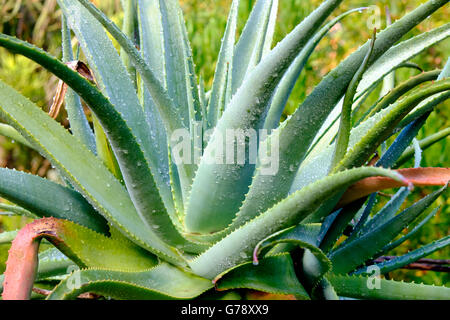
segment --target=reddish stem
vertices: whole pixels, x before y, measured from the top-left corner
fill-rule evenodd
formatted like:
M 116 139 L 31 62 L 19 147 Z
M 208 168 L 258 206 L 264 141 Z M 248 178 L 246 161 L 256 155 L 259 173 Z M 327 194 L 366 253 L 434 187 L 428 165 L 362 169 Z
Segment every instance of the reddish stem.
M 58 219 L 52 218 L 44 218 L 35 221 L 27 225 L 21 229 L 13 242 L 9 252 L 8 259 L 6 265 L 6 270 L 4 274 L 3 292 L 2 296 L 3 300 L 28 300 L 30 297 L 38 266 L 38 252 L 40 241 L 43 237 L 49 238 L 55 242 L 59 242 L 57 234 L 57 229 L 59 229 L 59 223 Z

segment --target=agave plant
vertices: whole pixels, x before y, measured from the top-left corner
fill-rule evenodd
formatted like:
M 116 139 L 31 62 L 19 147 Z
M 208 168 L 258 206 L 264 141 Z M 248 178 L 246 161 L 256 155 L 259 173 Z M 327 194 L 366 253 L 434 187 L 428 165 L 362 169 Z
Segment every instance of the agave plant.
M 449 1 L 431 0 L 376 34 L 323 78 L 293 114 L 280 124 L 280 119 L 295 82 L 317 44 L 337 22 L 361 7 L 327 21 L 341 0 L 326 0 L 272 49 L 278 0 L 258 0 L 236 45 L 235 38 L 239 0 L 233 0 L 211 88 L 207 93 L 202 81 L 198 82 L 181 9 L 176 0 L 146 1 L 124 1 L 125 19 L 121 30 L 87 0 L 57 0 L 62 11 L 63 57 L 61 61 L 35 46 L 1 33 L 0 46 L 33 60 L 62 80 L 54 106 L 60 105 L 64 96 L 71 128 L 70 132 L 15 90 L 0 81 L 0 116 L 6 123 L 0 132 L 41 152 L 61 175 L 59 183 L 9 169 L 0 169 L 0 195 L 15 205 L 1 204 L 5 211 L 38 218 L 18 232 L 4 232 L 0 236 L 2 243 L 12 242 L 3 281 L 3 299 L 26 299 L 42 280 L 58 281 L 47 295 L 47 299 L 69 299 L 89 293 L 117 299 L 144 299 L 159 298 L 188 299 L 246 288 L 271 294 L 291 295 L 297 299 L 380 298 L 405 299 L 450 298 L 450 289 L 383 279 L 377 276 L 405 266 L 449 244 L 449 236 L 383 263 L 376 259 L 414 235 L 439 209 L 428 210 L 443 192 L 450 177 L 449 168 L 420 168 L 420 151 L 449 134 L 448 128 L 420 142 L 414 138 L 434 107 L 450 96 L 450 63 L 442 70 L 426 71 L 394 87 L 391 80 L 396 68 L 414 66 L 407 60 L 450 35 L 450 23 L 399 43 L 405 34 Z M 401 207 L 413 186 L 444 186 L 402 211 Z M 362 118 L 355 119 L 355 112 L 382 82 L 386 90 Z M 384 207 L 376 213 L 377 190 L 400 188 Z M 74 61 L 70 32 L 74 32 L 88 65 Z M 94 114 L 93 132 L 82 110 L 81 98 Z M 39 243 L 43 238 L 56 247 L 39 252 Z M 415 158 L 415 168 L 398 168 L 410 158 Z M 244 133 L 230 142 L 222 139 L 232 132 Z M 256 143 L 256 158 L 244 152 Z M 119 54 L 107 33 L 121 46 Z M 402 231 L 411 225 L 416 227 L 402 236 Z M 243 158 L 233 152 L 244 149 Z M 380 157 L 374 154 L 382 146 Z M 251 133 L 258 133 L 256 141 Z

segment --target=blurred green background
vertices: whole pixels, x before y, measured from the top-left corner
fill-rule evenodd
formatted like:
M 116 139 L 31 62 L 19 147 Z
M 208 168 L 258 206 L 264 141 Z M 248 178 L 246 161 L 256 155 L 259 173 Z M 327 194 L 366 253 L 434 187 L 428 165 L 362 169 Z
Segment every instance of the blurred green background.
M 370 38 L 372 31 L 366 26 L 374 11 L 352 14 L 332 29 L 328 36 L 323 39 L 309 60 L 297 82 L 284 114 L 292 113 L 299 104 L 322 78 L 342 60 Z M 61 57 L 60 12 L 56 0 L 0 0 L 0 32 L 16 36 L 39 46 L 57 56 Z M 217 58 L 231 0 L 181 0 L 196 65 L 197 74 L 202 76 L 208 89 L 211 85 Z M 56 86 L 57 79 L 34 63 L 20 56 L 13 55 L 0 48 L 0 77 L 45 110 L 50 107 Z M 37 174 L 44 177 L 51 173 L 51 164 L 35 152 L 0 135 L 0 165 Z M 435 203 L 440 206 L 440 211 L 418 234 L 391 253 L 393 255 L 401 254 L 449 234 L 450 220 L 450 200 L 447 193 Z M 322 2 L 317 0 L 280 0 L 274 45 L 308 14 Z M 374 5 L 379 8 L 381 28 L 386 26 L 385 6 L 389 7 L 393 22 L 426 0 L 373 1 L 347 0 L 339 7 L 334 16 L 349 9 L 364 6 Z M 411 60 L 425 70 L 430 70 L 443 67 L 450 52 L 450 38 Z M 450 275 L 431 271 L 398 270 L 389 274 L 393 278 L 439 285 L 450 283 Z M 421 139 L 450 125 L 450 102 L 448 101 L 436 109 L 420 132 L 418 138 Z M 447 138 L 427 150 L 424 154 L 421 166 L 450 166 L 450 152 L 446 151 L 450 142 Z M 447 23 L 450 15 L 450 7 L 446 6 L 438 11 L 408 34 L 405 39 Z M 120 25 L 122 19 L 121 0 L 94 0 L 93 2 Z M 28 221 L 24 218 L 0 216 L 0 231 L 18 229 Z M 239 16 L 238 33 L 241 31 L 255 0 L 241 0 Z M 396 84 L 416 74 L 417 70 L 403 68 L 396 72 Z M 419 188 L 410 198 L 410 203 L 431 192 L 432 188 Z M 0 273 L 3 272 L 8 246 L 0 244 Z M 450 247 L 432 254 L 431 258 L 450 259 Z M 381 88 L 378 88 L 368 99 L 365 106 L 369 106 L 377 99 Z M 58 119 L 66 126 L 69 125 L 63 113 Z M 404 165 L 411 166 L 411 162 Z

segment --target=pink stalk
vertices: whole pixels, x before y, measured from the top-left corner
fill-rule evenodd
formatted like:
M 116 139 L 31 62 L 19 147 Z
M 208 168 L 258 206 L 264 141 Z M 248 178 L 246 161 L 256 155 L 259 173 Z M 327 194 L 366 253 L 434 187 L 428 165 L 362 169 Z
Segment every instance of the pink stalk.
M 56 234 L 58 227 L 58 219 L 52 218 L 44 218 L 35 221 L 27 225 L 21 229 L 12 244 L 6 265 L 6 270 L 4 274 L 3 292 L 2 296 L 3 300 L 28 300 L 30 297 L 38 266 L 38 252 L 40 241 L 43 237 L 49 237 L 58 242 L 58 238 Z

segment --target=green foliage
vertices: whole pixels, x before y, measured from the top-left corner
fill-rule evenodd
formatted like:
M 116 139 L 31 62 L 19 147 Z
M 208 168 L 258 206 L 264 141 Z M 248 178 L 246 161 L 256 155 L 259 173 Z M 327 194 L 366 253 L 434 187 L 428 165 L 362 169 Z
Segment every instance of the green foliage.
M 74 299 L 86 291 L 117 299 L 191 299 L 201 295 L 214 297 L 214 290 L 250 289 L 277 294 L 293 295 L 299 299 L 337 299 L 341 297 L 409 299 L 450 299 L 450 288 L 410 284 L 372 278 L 367 267 L 376 263 L 372 260 L 412 238 L 429 221 L 428 210 L 446 190 L 450 175 L 442 168 L 442 176 L 433 176 L 431 168 L 419 169 L 425 185 L 445 185 L 397 214 L 410 190 L 402 189 L 388 204 L 374 207 L 378 194 L 373 193 L 366 202 L 361 190 L 358 199 L 341 209 L 340 199 L 354 183 L 375 183 L 375 192 L 387 187 L 381 181 L 412 187 L 411 182 L 394 170 L 377 167 L 371 160 L 377 151 L 392 164 L 407 161 L 414 153 L 416 167 L 421 165 L 420 143 L 414 142 L 413 151 L 405 150 L 438 102 L 444 101 L 450 91 L 450 59 L 443 71 L 434 71 L 397 87 L 394 80 L 399 69 L 420 53 L 450 37 L 449 23 L 412 37 L 410 31 L 437 10 L 447 5 L 447 0 L 430 0 L 379 32 L 330 71 L 311 92 L 307 79 L 321 46 L 319 42 L 333 26 L 342 27 L 340 20 L 354 11 L 344 7 L 345 13 L 326 23 L 342 1 L 327 0 L 315 9 L 303 7 L 305 15 L 291 32 L 280 39 L 275 30 L 278 0 L 257 0 L 243 28 L 242 15 L 248 4 L 237 0 L 232 3 L 216 65 L 203 68 L 206 86 L 197 80 L 194 57 L 206 65 L 209 59 L 202 46 L 210 47 L 210 41 L 197 36 L 195 19 L 186 26 L 179 1 L 125 1 L 122 30 L 89 0 L 57 0 L 63 16 L 63 62 L 73 57 L 70 36 L 74 35 L 96 80 L 92 83 L 51 54 L 31 44 L 4 33 L 0 34 L 0 47 L 27 58 L 54 74 L 70 87 L 66 107 L 73 130 L 69 131 L 6 82 L 0 81 L 0 118 L 7 123 L 0 132 L 41 153 L 57 171 L 60 184 L 7 169 L 0 170 L 0 194 L 14 204 L 1 207 L 9 215 L 48 217 L 29 224 L 16 235 L 15 231 L 0 234 L 0 246 L 12 246 L 4 276 L 4 298 L 31 296 L 23 290 L 45 280 L 60 280 L 47 299 Z M 257 130 L 266 127 L 268 114 L 271 131 L 266 139 L 257 140 L 258 157 L 255 164 L 246 155 L 244 163 L 210 163 L 206 155 L 224 142 L 220 140 L 230 129 Z M 392 271 L 449 245 L 448 236 L 378 267 L 384 272 Z M 188 146 L 204 152 L 199 162 L 177 161 L 179 143 L 172 137 L 181 129 L 188 130 Z M 265 175 L 263 149 L 277 148 L 277 172 Z M 63 253 L 52 249 L 36 254 L 42 237 Z M 80 103 L 81 98 L 94 116 L 93 131 Z M 296 0 L 280 7 L 281 17 L 297 5 Z M 232 147 L 250 148 L 250 139 L 232 143 Z M 398 241 L 403 229 L 417 226 L 410 235 Z M 213 130 L 210 137 L 202 137 L 197 127 Z M 372 291 L 368 282 L 377 280 L 383 289 Z M 381 100 L 372 101 L 384 82 Z M 279 124 L 282 109 L 291 116 Z M 76 279 L 82 286 L 67 285 Z M 301 95 L 293 83 L 301 83 Z M 194 33 L 192 48 L 188 39 Z M 74 264 L 83 269 L 73 272 Z

